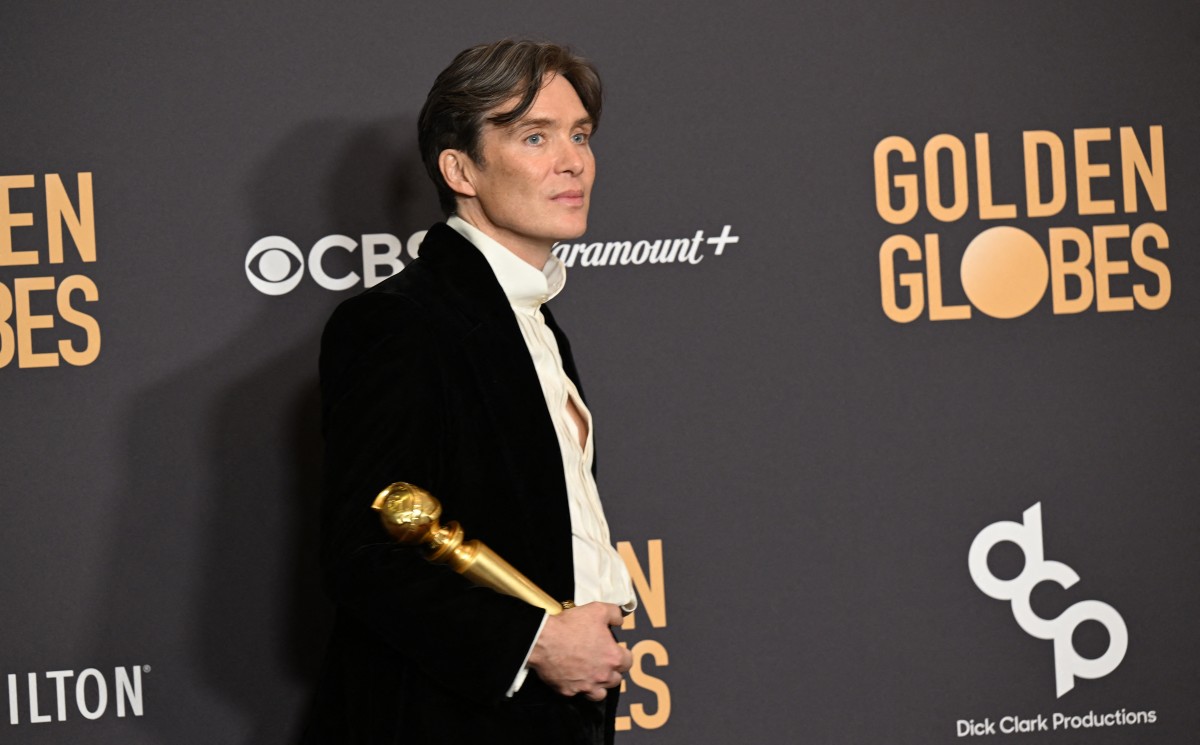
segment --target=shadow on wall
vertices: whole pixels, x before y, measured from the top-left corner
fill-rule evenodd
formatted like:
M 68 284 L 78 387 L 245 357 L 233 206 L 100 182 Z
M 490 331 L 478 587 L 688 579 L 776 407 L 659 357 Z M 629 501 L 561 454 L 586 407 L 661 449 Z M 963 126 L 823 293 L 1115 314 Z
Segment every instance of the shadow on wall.
M 359 290 L 335 294 L 307 281 L 289 295 L 246 299 L 247 288 L 229 288 L 228 307 L 250 304 L 257 314 L 216 352 L 140 392 L 131 412 L 128 488 L 114 526 L 116 548 L 98 647 L 104 650 L 128 648 L 161 662 L 152 679 L 154 712 L 141 723 L 172 744 L 229 742 L 259 745 L 296 741 L 316 678 L 332 613 L 320 586 L 317 560 L 321 454 L 317 362 L 321 329 L 333 305 Z M 272 233 L 287 236 L 304 248 L 323 235 L 386 232 L 404 238 L 438 219 L 437 200 L 417 156 L 413 121 L 387 121 L 359 127 L 345 122 L 308 122 L 288 137 L 252 172 L 246 195 L 255 209 L 248 242 Z

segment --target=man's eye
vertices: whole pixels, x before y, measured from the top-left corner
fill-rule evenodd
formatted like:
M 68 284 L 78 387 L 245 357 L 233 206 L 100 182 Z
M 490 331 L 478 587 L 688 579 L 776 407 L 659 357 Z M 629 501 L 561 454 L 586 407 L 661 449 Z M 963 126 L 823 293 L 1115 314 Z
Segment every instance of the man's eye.
M 572 141 L 576 144 L 585 144 L 588 140 L 588 135 L 582 133 L 578 133 L 572 136 Z
M 526 140 L 527 143 L 533 145 L 539 145 L 543 143 L 544 139 L 543 135 L 539 134 L 534 134 L 527 137 Z

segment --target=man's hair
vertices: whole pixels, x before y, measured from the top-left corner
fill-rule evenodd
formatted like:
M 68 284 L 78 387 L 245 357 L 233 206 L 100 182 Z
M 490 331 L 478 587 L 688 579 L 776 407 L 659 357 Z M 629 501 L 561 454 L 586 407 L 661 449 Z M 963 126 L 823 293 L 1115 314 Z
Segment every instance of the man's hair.
M 442 211 L 449 216 L 456 208 L 456 194 L 447 184 L 439 168 L 438 159 L 442 150 L 453 149 L 463 151 L 476 163 L 484 165 L 480 137 L 484 120 L 503 127 L 516 122 L 529 110 L 547 76 L 560 75 L 571 84 L 596 128 L 599 123 L 602 105 L 601 81 L 595 66 L 563 46 L 529 41 L 503 40 L 472 47 L 461 52 L 437 78 L 430 90 L 418 120 L 418 142 L 425 168 L 436 186 Z M 487 116 L 488 112 L 514 98 L 519 100 L 513 108 Z

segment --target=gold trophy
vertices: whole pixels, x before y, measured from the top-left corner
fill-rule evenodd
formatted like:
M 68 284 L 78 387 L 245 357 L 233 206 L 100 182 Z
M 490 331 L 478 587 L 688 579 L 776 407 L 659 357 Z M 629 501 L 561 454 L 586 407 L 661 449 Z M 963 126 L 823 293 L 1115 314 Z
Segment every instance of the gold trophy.
M 428 561 L 448 564 L 452 569 L 474 583 L 517 598 L 556 616 L 574 604 L 569 601 L 560 603 L 526 577 L 478 539 L 463 542 L 463 530 L 455 520 L 442 527 L 438 522 L 442 509 L 439 501 L 423 488 L 397 481 L 379 493 L 371 507 L 379 512 L 384 527 L 398 542 L 408 545 L 423 545 Z

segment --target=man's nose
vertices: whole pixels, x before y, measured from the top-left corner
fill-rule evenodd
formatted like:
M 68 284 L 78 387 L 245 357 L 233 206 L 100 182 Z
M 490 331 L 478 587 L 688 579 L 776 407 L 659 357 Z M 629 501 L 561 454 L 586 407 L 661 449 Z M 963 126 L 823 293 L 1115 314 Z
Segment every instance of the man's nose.
M 560 147 L 557 158 L 558 170 L 565 173 L 570 173 L 574 175 L 579 175 L 583 170 L 585 166 L 585 161 L 582 150 L 586 146 L 577 144 L 571 141 L 568 137 Z

